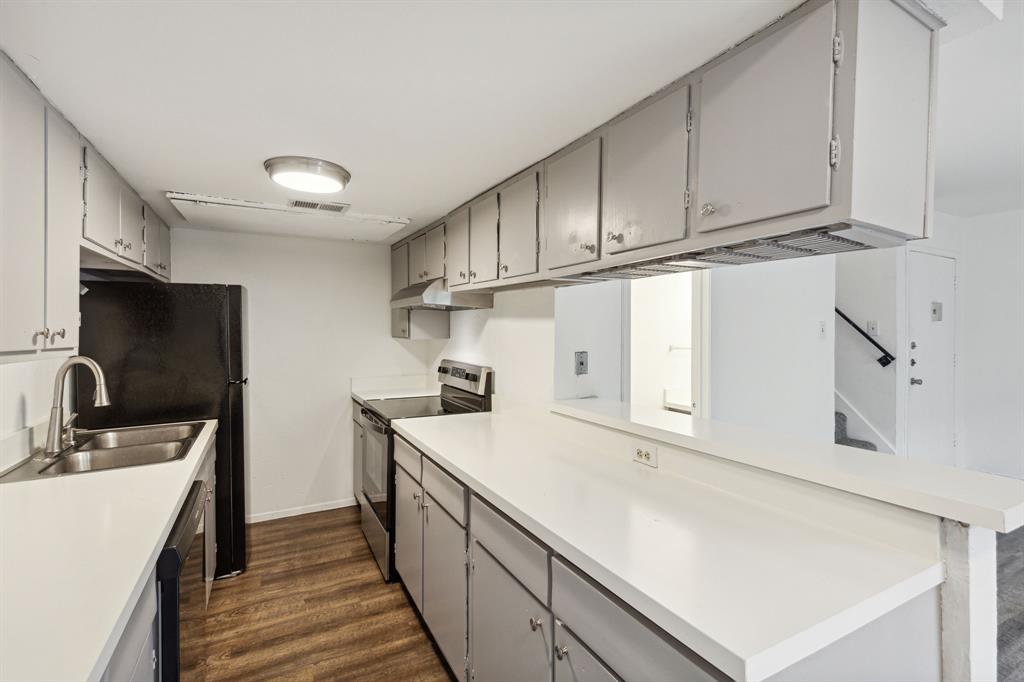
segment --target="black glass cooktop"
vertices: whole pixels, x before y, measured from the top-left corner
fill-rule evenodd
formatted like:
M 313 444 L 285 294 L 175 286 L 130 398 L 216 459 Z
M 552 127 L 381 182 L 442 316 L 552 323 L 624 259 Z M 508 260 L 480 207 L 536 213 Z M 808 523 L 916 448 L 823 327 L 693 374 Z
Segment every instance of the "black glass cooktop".
M 367 407 L 387 420 L 441 415 L 447 413 L 443 406 L 441 396 L 424 396 L 419 397 L 371 400 L 366 403 Z

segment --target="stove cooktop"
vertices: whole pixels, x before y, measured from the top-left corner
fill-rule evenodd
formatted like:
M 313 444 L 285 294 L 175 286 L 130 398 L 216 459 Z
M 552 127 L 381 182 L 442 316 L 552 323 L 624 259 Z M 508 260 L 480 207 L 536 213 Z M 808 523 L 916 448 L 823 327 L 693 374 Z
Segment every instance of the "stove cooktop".
M 387 420 L 441 415 L 448 413 L 443 406 L 441 396 L 427 396 L 406 398 L 380 399 L 367 401 L 366 406 L 372 411 Z

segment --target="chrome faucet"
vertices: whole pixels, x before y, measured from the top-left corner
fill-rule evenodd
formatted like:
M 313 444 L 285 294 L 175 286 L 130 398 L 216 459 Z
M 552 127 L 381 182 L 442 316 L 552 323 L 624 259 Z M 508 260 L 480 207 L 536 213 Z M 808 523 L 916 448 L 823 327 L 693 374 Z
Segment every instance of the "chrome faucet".
M 105 382 L 105 377 L 101 368 L 93 359 L 85 356 L 71 356 L 57 370 L 54 388 L 54 397 L 51 410 L 44 453 L 48 458 L 60 453 L 63 449 L 65 441 L 65 431 L 77 415 L 73 414 L 65 425 L 63 418 L 64 386 L 66 375 L 73 366 L 82 365 L 90 369 L 94 376 L 96 384 L 96 389 L 94 393 L 94 405 L 98 407 L 110 406 L 110 401 Z

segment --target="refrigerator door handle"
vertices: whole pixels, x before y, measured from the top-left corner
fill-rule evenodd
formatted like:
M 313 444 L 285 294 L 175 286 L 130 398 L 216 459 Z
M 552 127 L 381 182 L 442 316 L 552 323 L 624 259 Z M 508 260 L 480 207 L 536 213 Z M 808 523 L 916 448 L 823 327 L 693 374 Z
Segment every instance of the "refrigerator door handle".
M 230 380 L 229 379 L 228 384 L 248 384 L 248 377 L 246 377 L 240 380 Z

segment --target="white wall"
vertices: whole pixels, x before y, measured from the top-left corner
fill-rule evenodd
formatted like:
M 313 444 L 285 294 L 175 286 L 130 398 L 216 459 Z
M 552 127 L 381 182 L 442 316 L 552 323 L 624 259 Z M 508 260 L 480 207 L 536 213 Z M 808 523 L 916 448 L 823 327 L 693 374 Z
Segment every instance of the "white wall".
M 53 393 L 53 383 L 57 370 L 70 353 L 64 351 L 37 355 L 0 364 L 0 473 L 13 466 L 30 455 L 34 449 L 42 447 L 45 441 L 45 427 L 32 429 L 48 422 Z M 69 377 L 65 387 L 65 408 L 69 404 L 71 393 L 71 381 Z
M 388 246 L 343 241 L 306 239 L 188 229 L 173 229 L 172 270 L 175 282 L 227 283 L 247 286 L 249 363 L 247 469 L 247 518 L 257 520 L 352 503 L 352 420 L 349 385 L 350 377 L 423 373 L 427 350 L 420 342 L 398 341 L 390 337 L 390 256 Z
M 835 261 L 833 256 L 819 256 L 772 263 L 720 268 L 711 271 L 709 290 L 709 398 L 711 418 L 823 442 L 833 442 L 834 423 L 834 337 Z M 825 328 L 824 339 L 818 333 L 822 323 Z
M 625 297 L 629 296 L 630 283 L 622 279 L 560 288 L 555 290 L 555 373 L 554 396 L 559 399 L 594 397 L 617 401 L 622 399 L 623 345 L 624 325 L 628 325 L 628 319 L 624 319 L 624 308 L 629 309 Z M 588 351 L 588 374 L 575 375 L 574 363 L 576 351 Z
M 495 371 L 495 405 L 514 403 L 539 403 L 552 401 L 554 385 L 555 290 L 549 286 L 529 289 L 496 292 L 494 296 L 494 308 L 485 310 L 459 311 L 451 313 L 451 337 L 449 341 L 422 341 L 431 358 L 427 368 L 435 368 L 439 359 L 448 358 L 492 367 Z
M 666 389 L 671 389 L 676 400 L 689 404 L 691 396 L 692 273 L 679 273 L 635 280 L 630 283 L 630 403 L 663 408 Z M 687 348 L 670 351 L 669 346 L 677 346 Z

